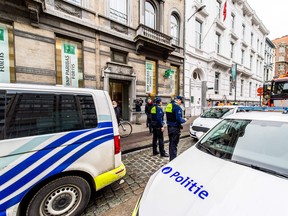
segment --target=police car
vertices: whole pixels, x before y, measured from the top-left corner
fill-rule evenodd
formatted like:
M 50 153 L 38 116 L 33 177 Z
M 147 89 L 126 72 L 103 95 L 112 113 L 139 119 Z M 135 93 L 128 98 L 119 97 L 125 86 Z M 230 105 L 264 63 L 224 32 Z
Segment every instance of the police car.
M 224 119 L 208 132 L 193 146 L 156 172 L 150 179 L 132 215 L 143 216 L 163 215 L 168 216 L 180 215 L 185 216 L 232 216 L 242 216 L 259 215 L 263 216 L 280 215 L 286 215 L 288 210 L 287 204 L 288 184 L 288 147 L 287 143 L 288 117 L 287 111 L 283 112 L 250 111 L 252 112 L 241 112 L 229 116 Z
M 206 133 L 209 129 L 213 127 L 218 123 L 225 117 L 232 114 L 236 113 L 238 109 L 238 106 L 214 106 L 216 107 L 212 107 L 207 110 L 201 115 L 193 121 L 190 125 L 189 133 L 192 138 L 197 139 L 204 133 Z

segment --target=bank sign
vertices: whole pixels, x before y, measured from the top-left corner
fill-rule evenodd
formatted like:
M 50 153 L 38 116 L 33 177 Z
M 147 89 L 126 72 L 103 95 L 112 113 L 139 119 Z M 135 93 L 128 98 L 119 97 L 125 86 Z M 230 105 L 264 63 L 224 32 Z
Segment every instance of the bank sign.
M 152 93 L 153 89 L 153 64 L 149 62 L 146 62 L 146 93 Z
M 72 43 L 62 42 L 62 84 L 65 86 L 78 87 L 78 60 L 77 49 L 77 45 Z
M 0 25 L 0 82 L 5 83 L 10 83 L 10 73 L 9 56 L 9 43 L 8 34 L 8 30 L 6 26 Z

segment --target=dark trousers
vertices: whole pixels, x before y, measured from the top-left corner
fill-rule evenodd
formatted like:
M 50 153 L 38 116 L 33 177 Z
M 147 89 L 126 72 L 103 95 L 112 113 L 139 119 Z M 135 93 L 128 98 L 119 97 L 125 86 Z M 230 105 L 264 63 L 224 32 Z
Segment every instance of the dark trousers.
M 168 127 L 169 144 L 169 149 L 170 161 L 172 161 L 175 157 L 176 159 L 177 153 L 177 149 L 181 133 L 181 131 L 179 127 L 169 126 Z
M 164 144 L 163 131 L 162 133 L 161 128 L 153 128 L 153 138 L 152 142 L 153 154 L 156 154 L 158 152 L 157 149 L 157 142 L 158 140 L 159 150 L 159 151 L 161 155 L 165 155 Z
M 147 127 L 149 127 L 149 132 L 152 133 L 153 131 L 153 127 L 152 129 L 151 122 L 152 122 L 151 117 L 147 115 L 146 126 Z

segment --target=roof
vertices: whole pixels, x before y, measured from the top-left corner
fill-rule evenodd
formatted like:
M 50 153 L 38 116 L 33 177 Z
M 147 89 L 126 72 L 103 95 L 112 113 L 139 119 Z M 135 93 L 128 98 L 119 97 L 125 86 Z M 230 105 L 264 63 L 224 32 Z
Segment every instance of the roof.
M 288 122 L 288 114 L 284 114 L 283 112 L 279 111 L 250 111 L 248 112 L 239 112 L 225 117 L 225 119 L 242 119 L 253 120 L 272 121 L 284 122 Z

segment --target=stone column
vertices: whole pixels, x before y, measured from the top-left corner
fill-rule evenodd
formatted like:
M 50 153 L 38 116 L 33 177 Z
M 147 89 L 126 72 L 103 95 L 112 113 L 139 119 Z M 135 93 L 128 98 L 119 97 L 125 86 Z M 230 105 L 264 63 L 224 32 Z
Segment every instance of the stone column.
M 159 20 L 160 32 L 162 32 L 163 34 L 164 30 L 163 24 L 164 14 L 164 2 L 166 1 L 162 0 L 160 3 Z

